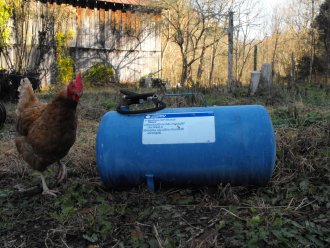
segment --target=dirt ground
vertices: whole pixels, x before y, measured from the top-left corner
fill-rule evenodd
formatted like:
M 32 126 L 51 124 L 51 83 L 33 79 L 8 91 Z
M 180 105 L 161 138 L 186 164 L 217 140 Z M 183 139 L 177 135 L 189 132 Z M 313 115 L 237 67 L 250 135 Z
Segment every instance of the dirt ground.
M 309 94 L 303 98 L 299 92 L 280 92 L 272 97 L 248 98 L 244 93 L 229 97 L 221 92 L 208 92 L 204 95 L 209 105 L 255 104 L 267 104 L 275 128 L 277 143 L 277 155 L 276 168 L 270 183 L 263 187 L 219 185 L 215 187 L 183 188 L 162 189 L 153 194 L 144 185 L 130 189 L 121 190 L 105 188 L 98 174 L 95 158 L 95 139 L 100 118 L 108 110 L 115 107 L 117 99 L 115 94 L 103 90 L 86 92 L 79 106 L 79 124 L 77 134 L 77 141 L 63 161 L 68 166 L 68 179 L 57 186 L 55 178 L 57 170 L 56 166 L 52 166 L 47 170 L 46 177 L 49 187 L 57 190 L 61 193 L 56 197 L 42 195 L 41 180 L 20 158 L 14 146 L 15 128 L 15 103 L 5 103 L 8 115 L 5 125 L 0 130 L 0 247 L 169 247 L 330 247 L 330 241 L 330 185 L 329 161 L 330 153 L 330 98 L 324 90 L 307 85 Z M 48 101 L 53 96 L 40 94 L 43 100 Z

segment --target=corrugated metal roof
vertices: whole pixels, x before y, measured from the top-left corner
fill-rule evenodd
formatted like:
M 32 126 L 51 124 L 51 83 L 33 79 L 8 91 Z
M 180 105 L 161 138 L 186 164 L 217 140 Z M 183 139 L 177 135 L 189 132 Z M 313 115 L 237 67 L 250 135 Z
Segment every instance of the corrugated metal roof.
M 112 3 L 126 4 L 129 5 L 147 5 L 146 1 L 142 0 L 98 0 L 100 1 Z

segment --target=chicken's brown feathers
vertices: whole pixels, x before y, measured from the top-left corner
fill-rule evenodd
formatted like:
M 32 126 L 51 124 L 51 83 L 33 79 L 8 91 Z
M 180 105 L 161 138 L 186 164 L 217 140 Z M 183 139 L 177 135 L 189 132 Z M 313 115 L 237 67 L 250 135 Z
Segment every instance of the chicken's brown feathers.
M 75 141 L 76 135 L 77 120 L 76 109 L 78 102 L 71 99 L 63 93 L 56 96 L 53 101 L 48 104 L 43 103 L 38 100 L 34 93 L 31 85 L 28 80 L 23 79 L 21 83 L 20 90 L 20 97 L 17 109 L 17 136 L 15 141 L 18 152 L 22 155 L 23 159 L 35 170 L 42 171 L 48 166 L 64 157 L 68 152 Z
M 20 85 L 18 89 L 19 95 L 19 99 L 16 111 L 17 116 L 19 116 L 23 110 L 24 111 L 28 106 L 33 104 L 39 102 L 37 98 L 34 93 L 32 86 L 28 78 L 25 78 L 21 80 Z
M 46 108 L 47 104 L 40 102 L 35 95 L 32 86 L 30 82 L 27 78 L 21 79 L 20 87 L 18 88 L 19 94 L 19 99 L 16 111 L 17 116 L 16 131 L 21 135 L 27 135 L 29 129 L 33 122 L 39 118 L 44 110 Z

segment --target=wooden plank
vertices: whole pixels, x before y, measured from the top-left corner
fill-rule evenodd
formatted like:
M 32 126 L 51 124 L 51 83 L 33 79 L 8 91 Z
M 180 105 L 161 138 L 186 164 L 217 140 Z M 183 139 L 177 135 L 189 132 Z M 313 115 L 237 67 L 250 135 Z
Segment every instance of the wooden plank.
M 124 34 L 127 30 L 127 21 L 128 23 L 127 17 L 127 13 L 122 11 L 121 14 L 121 28 Z
M 140 32 L 141 28 L 141 14 L 137 12 L 135 12 L 135 25 L 134 32 L 137 36 Z
M 88 7 L 86 7 L 86 13 L 85 18 L 86 16 L 86 23 L 85 21 L 86 26 L 85 33 L 85 39 L 86 41 L 84 47 L 88 47 L 90 48 L 92 44 L 92 40 L 91 38 L 93 30 L 92 27 L 92 10 Z
M 82 47 L 82 43 L 83 31 L 82 33 L 83 28 L 82 17 L 83 13 L 83 9 L 81 7 L 77 6 L 76 10 L 77 16 L 76 15 L 77 31 L 77 39 L 76 41 L 77 47 Z
M 132 12 L 130 11 L 128 11 L 126 12 L 127 16 L 126 28 L 128 33 L 131 33 L 132 17 Z
M 88 47 L 89 45 L 89 36 L 88 38 L 89 30 L 89 25 L 90 27 L 89 18 L 90 20 L 88 13 L 87 15 L 88 10 L 87 8 L 83 8 L 82 23 L 82 34 L 83 32 L 82 39 L 82 47 Z
M 98 19 L 99 21 L 97 9 L 93 6 L 92 11 L 91 20 L 90 37 L 91 43 L 91 47 L 96 48 L 98 47 L 99 39 L 99 32 L 98 23 L 99 25 Z
M 105 24 L 106 26 L 105 21 L 105 9 L 100 9 L 99 12 L 99 25 L 100 41 L 100 45 L 103 49 L 105 46 Z
M 114 10 L 110 10 L 111 14 L 110 17 L 111 15 L 111 23 L 110 21 L 112 32 L 115 32 L 116 28 L 115 12 Z
M 116 10 L 115 13 L 115 29 L 116 31 L 120 31 L 121 29 L 121 22 L 122 24 L 121 19 L 121 10 Z
M 77 13 L 76 14 L 76 9 L 73 5 L 72 7 L 71 16 L 71 28 L 74 32 L 75 34 L 72 42 L 72 46 L 75 47 L 77 43 L 77 32 L 78 32 L 76 19 Z
M 110 10 L 106 10 L 105 15 L 105 48 L 109 49 L 111 45 L 110 46 L 111 31 L 112 33 L 111 22 L 111 10 L 109 9 Z

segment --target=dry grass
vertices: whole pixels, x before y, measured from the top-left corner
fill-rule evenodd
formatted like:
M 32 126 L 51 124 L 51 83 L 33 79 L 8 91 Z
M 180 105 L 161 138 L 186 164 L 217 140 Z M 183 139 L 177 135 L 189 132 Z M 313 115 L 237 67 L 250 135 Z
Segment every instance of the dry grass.
M 286 127 L 276 128 L 277 146 L 277 165 L 273 180 L 274 183 L 279 183 L 283 185 L 295 179 L 304 173 L 310 173 L 322 168 L 326 168 L 330 160 L 329 154 L 330 140 L 330 121 L 326 120 L 311 125 L 307 127 L 292 128 Z M 321 171 L 318 173 L 322 173 L 325 171 Z

